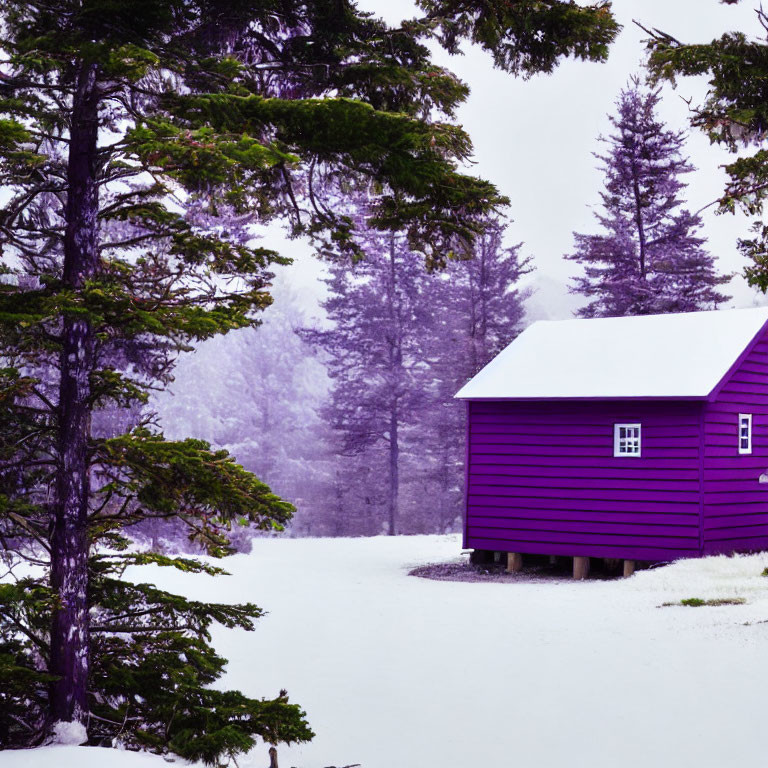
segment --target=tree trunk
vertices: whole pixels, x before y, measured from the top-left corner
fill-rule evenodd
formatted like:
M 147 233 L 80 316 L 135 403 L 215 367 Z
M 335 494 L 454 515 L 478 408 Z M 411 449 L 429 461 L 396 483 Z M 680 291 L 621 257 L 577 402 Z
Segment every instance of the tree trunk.
M 641 278 L 645 281 L 647 273 L 647 245 L 642 211 L 640 187 L 636 162 L 633 160 L 632 165 L 633 187 L 633 191 L 635 207 L 635 221 L 638 233 L 639 255 L 639 265 Z
M 479 369 L 479 357 L 477 347 L 478 324 L 477 315 L 477 294 L 473 271 L 469 269 L 469 339 L 470 343 L 469 347 L 470 361 L 472 375 L 475 375 Z
M 397 531 L 397 524 L 399 509 L 399 455 L 398 418 L 396 408 L 391 411 L 390 422 L 389 459 L 390 478 L 389 497 L 389 524 L 388 535 L 395 535 Z
M 488 293 L 489 289 L 487 271 L 488 254 L 489 244 L 487 235 L 482 235 L 480 241 L 479 277 L 478 284 L 480 304 L 479 333 L 478 335 L 481 347 L 479 356 L 475 351 L 475 361 L 476 369 L 488 362 L 488 345 L 487 341 L 488 331 Z M 478 340 L 476 337 L 475 341 L 476 345 Z
M 63 321 L 60 369 L 57 499 L 51 542 L 51 584 L 60 601 L 52 616 L 50 672 L 59 677 L 52 685 L 49 706 L 50 726 L 59 721 L 85 721 L 88 710 L 87 685 L 89 670 L 88 563 L 89 546 L 87 525 L 89 488 L 88 449 L 90 434 L 90 376 L 95 366 L 95 334 L 89 320 L 67 316 Z M 65 214 L 66 220 L 63 279 L 66 286 L 77 290 L 96 272 L 99 258 L 97 244 L 98 193 L 97 178 L 98 102 L 95 65 L 83 64 L 79 76 L 73 104 L 68 163 L 68 193 Z

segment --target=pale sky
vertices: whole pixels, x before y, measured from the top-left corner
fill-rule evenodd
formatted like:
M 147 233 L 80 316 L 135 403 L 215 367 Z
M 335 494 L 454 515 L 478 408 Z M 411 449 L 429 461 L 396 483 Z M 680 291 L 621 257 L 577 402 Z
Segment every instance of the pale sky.
M 755 17 L 755 0 L 746 0 L 737 6 L 723 5 L 716 0 L 613 0 L 614 12 L 624 28 L 604 65 L 565 60 L 553 74 L 522 80 L 494 69 L 490 57 L 478 49 L 467 48 L 464 56 L 450 56 L 437 47 L 434 58 L 468 83 L 472 93 L 456 117 L 473 139 L 476 163 L 471 171 L 494 182 L 511 201 L 508 214 L 513 221 L 509 231 L 511 240 L 524 242 L 523 253 L 533 256 L 539 280 L 549 285 L 541 291 L 552 317 L 570 316 L 574 300 L 565 295 L 565 285 L 578 266 L 561 258 L 573 248 L 573 232 L 596 231 L 591 206 L 597 206 L 603 179 L 592 153 L 601 150 L 596 137 L 611 130 L 606 116 L 614 111 L 614 102 L 630 75 L 641 71 L 645 34 L 632 21 L 636 19 L 648 27 L 657 27 L 684 41 L 707 42 L 728 30 L 741 30 L 757 36 L 761 30 Z M 720 166 L 732 157 L 709 143 L 704 135 L 691 129 L 686 149 L 697 171 L 688 175 L 687 206 L 695 211 L 713 201 L 722 192 L 725 176 Z M 704 215 L 703 233 L 722 271 L 741 273 L 745 264 L 735 246 L 738 237 L 747 235 L 750 221 L 739 215 L 717 216 L 711 207 Z M 697 103 L 706 90 L 706 81 L 683 79 L 676 90 L 665 86 L 660 115 L 671 128 L 689 128 L 687 98 Z M 362 0 L 358 6 L 384 16 L 391 24 L 417 14 L 410 0 Z M 302 257 L 290 272 L 290 282 L 303 284 L 309 291 L 320 272 L 319 266 Z M 737 307 L 767 302 L 737 277 L 729 287 Z M 294 241 L 283 250 L 299 256 L 306 248 Z

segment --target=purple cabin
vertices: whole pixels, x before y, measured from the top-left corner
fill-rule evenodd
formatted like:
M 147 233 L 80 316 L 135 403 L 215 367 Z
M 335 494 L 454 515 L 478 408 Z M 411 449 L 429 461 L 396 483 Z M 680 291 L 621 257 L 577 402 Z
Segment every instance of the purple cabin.
M 535 322 L 462 388 L 456 397 L 467 401 L 466 505 L 464 547 L 482 551 L 657 561 L 719 553 L 745 552 L 768 549 L 768 308 L 633 317 Z

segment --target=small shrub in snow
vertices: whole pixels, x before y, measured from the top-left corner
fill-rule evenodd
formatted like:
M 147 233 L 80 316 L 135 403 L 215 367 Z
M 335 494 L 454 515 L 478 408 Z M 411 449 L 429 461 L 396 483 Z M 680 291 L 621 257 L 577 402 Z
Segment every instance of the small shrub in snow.
M 663 603 L 661 607 L 672 607 L 676 606 L 693 607 L 703 607 L 705 606 L 712 607 L 732 605 L 742 605 L 746 603 L 746 599 L 741 597 L 729 598 L 724 598 L 704 599 L 695 597 L 682 599 L 678 602 L 669 602 Z

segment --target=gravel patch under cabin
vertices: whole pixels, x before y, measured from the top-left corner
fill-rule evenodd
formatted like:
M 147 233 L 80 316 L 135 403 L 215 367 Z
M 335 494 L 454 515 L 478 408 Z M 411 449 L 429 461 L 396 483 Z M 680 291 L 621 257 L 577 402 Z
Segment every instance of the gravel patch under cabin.
M 421 578 L 439 581 L 473 582 L 522 583 L 554 583 L 571 581 L 570 569 L 564 564 L 545 564 L 539 563 L 525 566 L 523 570 L 515 573 L 507 572 L 503 563 L 493 564 L 473 564 L 466 559 L 458 561 L 426 564 L 409 570 L 409 575 Z

